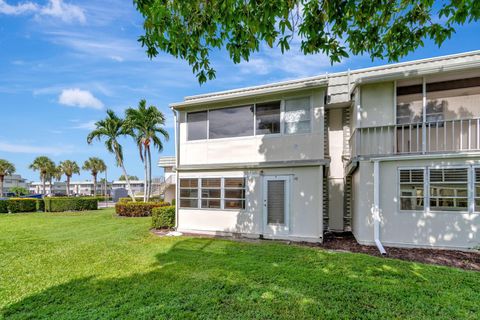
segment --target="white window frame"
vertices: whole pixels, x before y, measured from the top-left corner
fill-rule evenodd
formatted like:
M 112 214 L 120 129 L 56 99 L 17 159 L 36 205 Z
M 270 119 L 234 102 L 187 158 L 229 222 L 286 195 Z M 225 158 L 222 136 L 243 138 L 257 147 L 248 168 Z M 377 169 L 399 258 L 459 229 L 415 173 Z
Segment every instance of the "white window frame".
M 179 180 L 184 179 L 197 179 L 197 186 L 198 198 L 197 207 L 181 207 L 180 205 L 181 201 L 180 192 L 179 193 L 179 201 L 178 203 L 179 209 L 190 210 L 215 211 L 221 210 L 224 211 L 243 211 L 247 210 L 247 186 L 248 180 L 246 175 L 238 176 L 232 175 L 224 176 L 220 176 L 211 175 L 198 177 L 200 176 L 191 177 L 193 176 L 184 177 L 180 177 Z M 225 180 L 230 178 L 240 178 L 244 179 L 244 184 L 245 198 L 241 198 L 244 202 L 244 208 L 225 208 L 224 203 L 225 198 L 224 193 L 225 189 L 224 184 L 225 184 Z M 202 208 L 202 179 L 220 179 L 221 185 L 220 189 L 221 193 L 220 204 L 220 208 Z M 185 199 L 196 199 L 194 198 L 188 198 L 182 197 Z M 179 191 L 182 189 L 179 183 Z M 194 189 L 192 188 L 182 188 L 185 189 Z M 204 189 L 209 189 L 208 187 Z
M 249 103 L 239 105 L 239 104 L 226 105 L 219 108 L 185 111 L 185 126 L 186 130 L 185 138 L 185 142 L 182 143 L 192 144 L 201 142 L 212 141 L 217 141 L 237 139 L 242 139 L 256 137 L 276 137 L 281 136 L 304 135 L 311 135 L 313 131 L 314 109 L 313 94 L 306 95 L 300 95 L 286 96 L 276 99 L 260 100 Z M 253 114 L 253 135 L 237 137 L 230 137 L 211 139 L 209 134 L 210 122 L 210 111 L 212 110 L 232 108 L 237 107 L 248 106 L 252 105 L 254 109 Z M 285 133 L 285 100 L 301 99 L 302 98 L 309 98 L 309 110 L 310 114 L 309 121 L 309 132 L 293 133 Z M 256 118 L 256 108 L 257 104 L 272 102 L 280 101 L 280 133 L 261 134 L 257 134 L 256 125 L 257 127 Z M 190 140 L 188 138 L 188 114 L 191 113 L 203 112 L 207 111 L 207 128 L 206 139 Z
M 472 197 L 471 199 L 471 178 L 472 166 L 466 165 L 444 165 L 440 166 L 428 166 L 428 189 L 426 194 L 428 203 L 427 209 L 428 208 L 427 212 L 438 213 L 450 213 L 461 214 L 470 213 Z M 431 197 L 430 192 L 430 171 L 437 169 L 467 169 L 467 210 L 457 210 L 459 211 L 454 210 L 450 211 L 446 210 L 432 210 L 430 206 L 430 201 Z
M 427 210 L 427 195 L 426 197 L 428 185 L 428 167 L 424 166 L 406 166 L 404 167 L 398 167 L 397 170 L 397 190 L 396 194 L 398 195 L 398 208 L 399 212 L 423 212 Z M 401 191 L 400 172 L 403 170 L 423 170 L 423 180 L 424 196 L 423 194 L 424 202 L 424 209 L 422 210 L 403 210 L 401 207 Z

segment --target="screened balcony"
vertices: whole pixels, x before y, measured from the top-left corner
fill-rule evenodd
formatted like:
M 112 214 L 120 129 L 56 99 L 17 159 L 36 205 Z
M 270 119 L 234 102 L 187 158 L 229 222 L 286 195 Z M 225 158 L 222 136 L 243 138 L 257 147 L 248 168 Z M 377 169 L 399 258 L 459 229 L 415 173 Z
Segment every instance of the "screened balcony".
M 356 128 L 350 138 L 349 144 L 351 157 L 362 156 L 374 156 L 397 155 L 441 153 L 467 152 L 480 151 L 480 117 L 475 118 L 447 120 L 441 120 L 422 123 L 422 122 L 371 127 Z

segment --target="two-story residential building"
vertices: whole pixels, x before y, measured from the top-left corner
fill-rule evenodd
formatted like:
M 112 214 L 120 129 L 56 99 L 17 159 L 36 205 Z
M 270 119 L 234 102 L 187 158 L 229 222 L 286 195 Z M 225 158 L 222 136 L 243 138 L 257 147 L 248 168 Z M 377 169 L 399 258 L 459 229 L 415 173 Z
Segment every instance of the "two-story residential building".
M 324 231 L 352 231 L 359 243 L 374 244 L 383 252 L 383 245 L 453 248 L 471 248 L 479 246 L 480 210 L 480 51 L 330 74 L 310 78 L 189 97 L 182 102 L 170 105 L 176 114 L 177 230 L 216 234 L 241 234 L 246 236 L 322 242 Z
M 26 180 L 27 179 L 22 178 L 22 176 L 18 174 L 14 174 L 12 175 L 8 175 L 4 177 L 3 186 L 3 191 L 5 195 L 8 194 L 12 193 L 12 188 L 17 187 L 28 189 L 28 184 Z M 2 196 L 4 195 L 0 195 L 0 197 Z

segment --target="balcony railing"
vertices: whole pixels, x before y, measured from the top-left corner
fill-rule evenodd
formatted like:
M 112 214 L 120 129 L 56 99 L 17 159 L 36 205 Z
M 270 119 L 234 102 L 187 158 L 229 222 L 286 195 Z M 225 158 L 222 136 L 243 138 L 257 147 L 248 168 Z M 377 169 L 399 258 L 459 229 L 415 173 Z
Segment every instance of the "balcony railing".
M 356 128 L 350 138 L 349 143 L 351 157 L 362 156 L 372 156 L 414 154 L 443 153 L 480 151 L 480 118 L 471 118 L 469 119 L 462 119 L 431 121 L 424 123 L 417 123 L 399 124 L 371 127 Z

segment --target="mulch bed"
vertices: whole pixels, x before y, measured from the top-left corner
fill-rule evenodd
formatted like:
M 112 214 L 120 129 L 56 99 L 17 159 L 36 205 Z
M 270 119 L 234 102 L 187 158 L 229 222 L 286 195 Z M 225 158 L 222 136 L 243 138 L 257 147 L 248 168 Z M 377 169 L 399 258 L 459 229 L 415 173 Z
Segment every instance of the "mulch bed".
M 480 252 L 452 250 L 431 249 L 417 248 L 405 248 L 385 247 L 387 254 L 385 257 L 398 259 L 407 261 L 416 262 L 453 267 L 469 270 L 480 271 Z M 321 248 L 327 250 L 360 253 L 382 257 L 376 246 L 361 245 L 357 243 L 352 233 L 346 232 L 342 233 L 329 233 L 325 234 L 323 244 L 302 242 L 278 241 L 276 242 Z M 250 242 L 273 241 L 271 240 L 250 239 L 242 237 L 228 237 L 193 234 L 182 234 L 186 236 L 217 238 L 230 239 L 235 241 Z M 165 236 L 170 230 L 153 230 L 151 232 L 159 236 Z
M 480 252 L 471 252 L 455 250 L 428 249 L 418 248 L 404 248 L 384 247 L 387 252 L 386 257 L 399 259 L 408 261 L 439 265 L 459 268 L 469 270 L 480 271 Z M 315 247 L 320 247 L 328 250 L 343 251 L 368 254 L 374 256 L 381 256 L 379 250 L 374 246 L 361 245 L 357 243 L 355 239 L 351 233 L 333 233 L 325 235 L 323 244 L 314 244 Z

